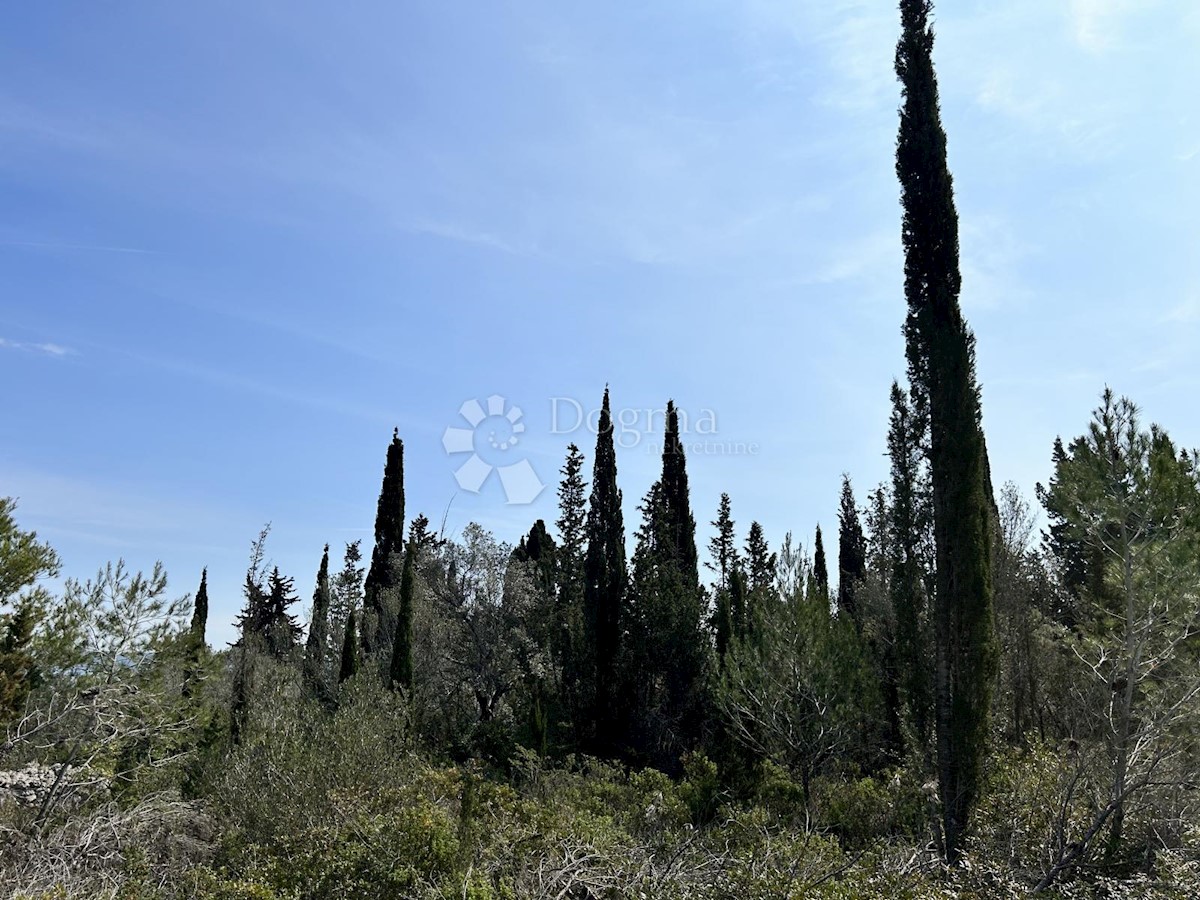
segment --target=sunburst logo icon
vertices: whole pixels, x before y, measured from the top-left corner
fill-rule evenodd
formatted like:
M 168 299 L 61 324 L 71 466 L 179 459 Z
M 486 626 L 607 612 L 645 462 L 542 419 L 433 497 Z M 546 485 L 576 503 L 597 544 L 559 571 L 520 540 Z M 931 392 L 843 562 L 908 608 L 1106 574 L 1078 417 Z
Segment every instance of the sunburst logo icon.
M 466 400 L 459 409 L 460 417 L 471 427 L 451 426 L 444 431 L 442 442 L 446 453 L 451 456 L 470 454 L 455 470 L 455 480 L 464 491 L 480 493 L 493 471 L 497 472 L 508 505 L 525 505 L 533 502 L 545 487 L 528 460 L 523 457 L 509 462 L 518 449 L 525 431 L 522 408 L 510 404 L 502 395 L 492 395 L 482 402 L 477 399 Z

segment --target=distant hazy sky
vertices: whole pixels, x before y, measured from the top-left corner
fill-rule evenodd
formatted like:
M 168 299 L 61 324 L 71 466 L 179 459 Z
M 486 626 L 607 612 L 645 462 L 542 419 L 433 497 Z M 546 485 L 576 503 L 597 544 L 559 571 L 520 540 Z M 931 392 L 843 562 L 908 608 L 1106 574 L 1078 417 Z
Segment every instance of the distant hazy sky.
M 899 20 L 892 1 L 8 3 L 0 14 L 0 494 L 19 496 L 18 518 L 61 551 L 66 575 L 82 577 L 123 556 L 136 569 L 161 559 L 176 593 L 194 590 L 202 566 L 210 566 L 214 637 L 231 636 L 250 542 L 265 521 L 274 523 L 268 553 L 309 598 L 322 546 L 364 537 L 367 548 L 388 440 L 398 426 L 406 443 L 408 517 L 422 511 L 457 534 L 473 518 L 512 541 L 538 517 L 555 518 L 553 489 L 568 440 L 583 446 L 590 470 L 594 436 L 553 432 L 553 397 L 595 408 L 607 382 L 616 408 L 659 409 L 670 397 L 724 452 L 693 452 L 688 460 L 696 516 L 707 541 L 719 494 L 728 490 L 741 537 L 758 518 L 775 546 L 789 529 L 807 544 L 818 521 L 834 548 L 840 473 L 853 476 L 860 498 L 887 472 L 883 455 L 890 379 L 904 375 L 898 189 L 892 164 L 899 91 L 891 67 Z M 1105 383 L 1142 405 L 1184 445 L 1200 444 L 1200 4 L 1183 0 L 942 0 L 937 9 L 936 61 L 961 225 L 964 307 L 977 336 L 984 414 L 996 482 L 1046 480 L 1054 435 L 1080 433 Z M 446 455 L 441 444 L 446 427 L 468 427 L 458 408 L 497 393 L 523 410 L 521 442 L 485 462 L 526 459 L 547 487 L 531 506 L 508 506 L 494 472 L 478 496 L 458 489 L 453 473 L 469 454 Z M 661 415 L 655 433 L 618 452 L 630 532 L 657 471 Z M 575 407 L 559 399 L 559 432 Z

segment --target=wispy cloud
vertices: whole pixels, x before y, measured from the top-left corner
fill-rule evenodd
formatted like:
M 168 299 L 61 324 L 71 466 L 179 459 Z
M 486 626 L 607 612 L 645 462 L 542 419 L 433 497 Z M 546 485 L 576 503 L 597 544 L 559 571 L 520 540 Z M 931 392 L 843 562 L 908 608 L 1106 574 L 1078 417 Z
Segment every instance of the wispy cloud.
M 476 229 L 450 222 L 417 221 L 404 226 L 405 230 L 419 234 L 423 234 L 455 242 L 484 247 L 515 255 L 534 255 L 538 252 L 536 247 L 517 243 L 490 232 Z
M 9 349 L 40 354 L 58 358 L 74 355 L 76 351 L 65 346 L 49 342 L 19 342 L 0 337 L 0 348 Z
M 156 251 L 140 248 L 56 242 L 45 242 L 23 241 L 0 240 L 0 246 L 22 247 L 38 249 L 91 251 L 128 254 L 151 254 Z
M 1179 324 L 1200 322 L 1200 293 L 1181 302 L 1166 312 L 1161 319 L 1162 324 Z
M 1118 45 L 1120 36 L 1120 20 L 1125 14 L 1145 7 L 1145 0 L 1070 0 L 1070 19 L 1073 35 L 1077 43 L 1087 51 L 1098 54 L 1114 49 Z

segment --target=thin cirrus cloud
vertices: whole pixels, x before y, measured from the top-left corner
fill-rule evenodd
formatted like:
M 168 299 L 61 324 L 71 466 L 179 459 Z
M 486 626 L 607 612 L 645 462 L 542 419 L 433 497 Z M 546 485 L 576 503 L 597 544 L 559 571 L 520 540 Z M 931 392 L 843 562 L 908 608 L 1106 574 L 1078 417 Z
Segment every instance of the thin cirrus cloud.
M 100 252 L 126 254 L 150 254 L 155 251 L 141 248 L 57 242 L 21 241 L 0 241 L 0 246 L 19 247 L 35 249 L 92 251 Z
M 51 357 L 60 358 L 75 355 L 76 351 L 66 346 L 50 342 L 27 342 L 15 341 L 0 337 L 0 348 L 39 354 Z

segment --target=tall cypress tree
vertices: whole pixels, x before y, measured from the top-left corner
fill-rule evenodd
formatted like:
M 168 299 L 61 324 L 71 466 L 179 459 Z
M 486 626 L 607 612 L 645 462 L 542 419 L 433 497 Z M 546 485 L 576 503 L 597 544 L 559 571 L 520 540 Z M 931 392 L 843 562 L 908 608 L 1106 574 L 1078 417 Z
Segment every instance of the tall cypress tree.
M 702 629 L 703 595 L 699 582 L 694 518 L 691 513 L 685 454 L 680 441 L 678 413 L 672 402 L 667 403 L 662 476 L 646 497 L 634 566 L 633 619 L 630 630 L 636 634 L 635 652 L 631 655 L 632 669 L 637 672 L 638 744 L 659 767 L 675 767 L 679 753 L 695 746 L 699 739 L 704 707 L 706 641 Z
M 207 588 L 207 567 L 202 570 L 201 580 L 193 605 L 193 612 L 188 634 L 188 641 L 181 693 L 185 699 L 191 697 L 206 644 L 206 628 L 209 604 Z
M 962 316 L 959 303 L 958 225 L 931 53 L 934 37 L 929 21 L 931 0 L 900 0 L 902 31 L 894 60 L 903 93 L 895 168 L 901 185 L 905 258 L 906 340 L 910 381 L 930 422 L 929 457 L 932 477 L 936 560 L 935 624 L 936 642 L 935 713 L 943 832 L 947 861 L 957 861 L 965 828 L 978 793 L 988 734 L 988 713 L 996 659 L 992 605 L 990 490 L 975 371 L 974 338 Z
M 672 401 L 668 401 L 666 409 L 662 478 L 662 520 L 669 543 L 666 547 L 688 588 L 699 589 L 698 556 L 695 539 L 695 522 L 691 510 L 685 454 L 680 440 L 678 412 Z
M 415 541 L 411 540 L 405 554 L 400 587 L 399 606 L 390 669 L 390 683 L 393 688 L 411 689 L 413 676 L 412 638 L 413 598 L 415 587 L 415 561 L 418 551 Z
M 867 551 L 866 540 L 849 476 L 844 473 L 839 508 L 838 589 L 837 604 L 839 616 L 846 616 L 854 625 L 856 632 L 862 633 L 862 618 L 856 596 L 867 571 Z
M 396 429 L 388 449 L 375 523 L 375 541 L 369 568 L 364 585 L 365 603 L 362 627 L 363 648 L 367 655 L 379 654 L 390 650 L 394 633 L 396 611 L 392 605 L 393 598 L 389 589 L 395 587 L 399 559 L 393 558 L 403 551 L 403 540 L 405 508 L 403 461 L 403 444 Z
M 331 595 L 329 575 L 329 545 L 325 544 L 317 576 L 303 666 L 303 677 L 306 689 L 311 697 L 323 700 L 328 694 L 327 665 Z
M 584 567 L 583 619 L 585 648 L 586 707 L 588 711 L 585 744 L 592 752 L 607 753 L 614 749 L 617 687 L 617 655 L 620 648 L 621 612 L 627 586 L 627 570 L 621 492 L 618 487 L 609 392 L 606 386 L 598 427 L 591 494 L 587 519 L 587 548 Z
M 830 598 L 828 569 L 821 528 L 817 525 L 815 534 L 813 564 L 813 577 L 818 592 L 828 608 Z
M 189 631 L 189 635 L 194 645 L 202 648 L 206 642 L 206 627 L 209 609 L 209 602 L 207 588 L 207 567 L 202 570 L 201 580 L 193 606 L 193 612 Z

